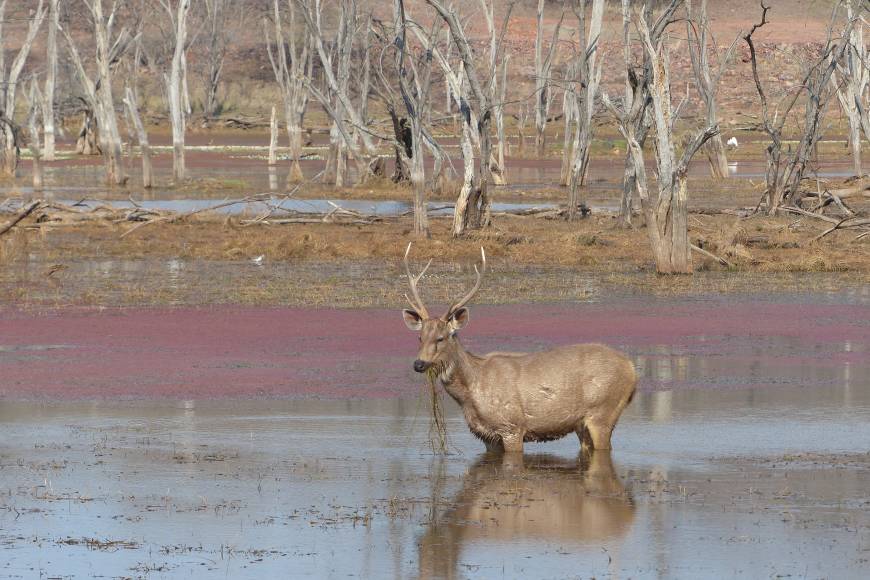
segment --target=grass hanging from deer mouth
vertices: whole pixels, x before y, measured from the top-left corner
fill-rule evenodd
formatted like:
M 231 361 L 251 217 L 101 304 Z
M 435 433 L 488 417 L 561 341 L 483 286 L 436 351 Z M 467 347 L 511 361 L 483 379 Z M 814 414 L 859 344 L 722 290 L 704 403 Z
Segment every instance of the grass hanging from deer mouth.
M 426 376 L 429 389 L 431 412 L 429 431 L 429 443 L 433 452 L 439 454 L 447 454 L 449 445 L 448 441 L 446 421 L 444 416 L 443 397 L 441 392 L 438 387 L 437 383 L 440 372 L 439 365 L 432 365 L 426 372 Z

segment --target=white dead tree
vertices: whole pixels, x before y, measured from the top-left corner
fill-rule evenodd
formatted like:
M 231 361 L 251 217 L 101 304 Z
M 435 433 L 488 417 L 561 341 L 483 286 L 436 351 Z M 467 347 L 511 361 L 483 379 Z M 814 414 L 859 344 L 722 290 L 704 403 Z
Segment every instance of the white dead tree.
M 332 57 L 327 50 L 321 19 L 322 8 L 320 0 L 294 0 L 301 11 L 306 23 L 306 29 L 320 63 L 326 90 L 325 94 L 311 82 L 310 78 L 305 78 L 305 85 L 311 94 L 322 106 L 332 121 L 330 136 L 330 152 L 323 180 L 333 180 L 336 186 L 344 185 L 347 180 L 347 163 L 349 156 L 356 162 L 360 181 L 365 181 L 372 172 L 376 149 L 372 136 L 350 94 L 351 67 L 354 41 L 360 25 L 358 17 L 356 0 L 339 0 L 339 21 L 333 42 L 334 52 Z
M 580 210 L 585 213 L 585 204 L 581 199 L 581 189 L 585 182 L 590 156 L 590 147 L 594 133 L 593 118 L 601 78 L 603 58 L 599 58 L 599 42 L 604 9 L 604 0 L 574 0 L 574 10 L 578 20 L 578 30 L 576 78 L 568 79 L 571 89 L 565 96 L 574 100 L 573 109 L 575 116 L 574 133 L 571 150 L 572 157 L 568 196 L 568 220 L 575 220 Z M 588 32 L 586 28 L 586 9 L 591 2 L 591 15 Z
M 649 80 L 652 76 L 650 59 L 643 53 L 641 68 L 637 71 L 633 63 L 631 36 L 631 13 L 630 0 L 622 0 L 621 5 L 623 21 L 623 62 L 625 73 L 623 111 L 620 121 L 632 136 L 642 150 L 651 126 L 652 118 L 648 112 L 651 102 L 648 87 Z M 623 181 L 623 190 L 618 217 L 618 226 L 626 228 L 632 226 L 633 200 L 637 179 L 631 148 L 627 148 L 625 155 L 625 163 Z M 666 23 L 670 16 L 666 11 L 653 27 L 651 32 L 653 36 L 659 34 L 660 26 Z M 646 20 L 652 21 L 652 7 L 648 2 L 643 8 Z
M 486 71 L 488 83 L 488 91 L 497 135 L 496 154 L 490 160 L 490 171 L 494 185 L 506 185 L 504 161 L 504 103 L 506 91 L 505 83 L 500 82 L 500 77 L 506 79 L 508 56 L 503 54 L 502 48 L 508 22 L 514 3 L 510 1 L 507 6 L 501 29 L 497 30 L 495 25 L 494 10 L 495 0 L 479 0 L 481 8 L 484 14 L 489 36 L 488 49 L 489 65 Z
M 114 68 L 135 38 L 131 36 L 128 27 L 124 27 L 115 35 L 116 14 L 120 1 L 113 2 L 111 10 L 107 16 L 104 12 L 102 0 L 82 0 L 87 7 L 93 28 L 96 70 L 96 76 L 93 80 L 88 73 L 75 42 L 66 28 L 62 29 L 69 48 L 69 52 L 76 70 L 80 84 L 84 91 L 84 100 L 93 113 L 93 121 L 97 123 L 99 144 L 105 162 L 107 182 L 119 185 L 125 184 L 127 180 L 123 163 L 121 138 L 118 126 L 112 84 Z
M 470 99 L 463 73 L 464 67 L 461 60 L 459 70 L 454 70 L 448 59 L 449 50 L 452 43 L 448 40 L 447 48 L 442 52 L 431 37 L 424 34 L 418 25 L 412 28 L 425 50 L 429 52 L 441 69 L 449 88 L 448 93 L 454 100 L 461 118 L 460 147 L 463 163 L 462 183 L 455 207 L 452 233 L 454 237 L 462 236 L 469 227 L 479 227 L 480 209 L 480 199 L 477 195 L 478 171 L 480 167 L 475 161 L 475 146 L 480 147 L 477 130 L 478 126 L 476 114 L 468 104 Z M 436 162 L 440 160 L 437 154 Z M 475 204 L 470 208 L 470 202 Z M 440 156 L 446 158 L 445 153 Z
M 565 86 L 562 92 L 563 140 L 561 159 L 560 185 L 567 187 L 570 183 L 571 169 L 573 157 L 574 130 L 579 114 L 577 107 L 578 100 L 572 93 L 575 85 L 569 80 L 578 77 L 578 59 L 572 58 L 566 63 L 564 72 Z
M 488 193 L 488 186 L 492 181 L 491 162 L 492 152 L 491 139 L 492 103 L 489 97 L 489 82 L 485 87 L 481 82 L 477 61 L 471 49 L 464 30 L 455 11 L 447 8 L 438 0 L 425 0 L 447 24 L 452 40 L 458 51 L 464 70 L 464 76 L 468 83 L 471 98 L 467 98 L 460 86 L 460 113 L 464 127 L 463 132 L 472 127 L 472 118 L 477 117 L 476 128 L 479 141 L 479 153 L 476 173 L 474 167 L 469 167 L 467 145 L 462 143 L 465 166 L 465 179 L 454 209 L 454 223 L 453 232 L 455 236 L 461 235 L 469 228 L 479 228 L 489 226 L 491 219 L 490 211 L 491 205 Z M 506 30 L 512 4 L 508 4 L 498 42 L 500 46 Z M 483 67 L 486 75 L 485 80 L 490 81 L 495 72 L 489 67 Z M 497 45 L 495 54 L 501 54 Z M 470 180 L 472 185 L 466 188 Z
M 429 237 L 429 229 L 427 212 L 425 170 L 423 154 L 424 124 L 427 120 L 431 103 L 431 76 L 432 60 L 426 51 L 423 58 L 417 63 L 409 51 L 406 32 L 408 21 L 403 0 L 394 0 L 394 44 L 396 51 L 396 74 L 398 78 L 400 92 L 410 125 L 410 178 L 414 191 L 414 234 L 419 237 Z
M 56 141 L 56 133 L 54 103 L 58 64 L 58 56 L 57 33 L 59 29 L 60 7 L 60 0 L 49 0 L 49 8 L 46 41 L 46 54 L 45 77 L 42 107 L 43 137 L 43 154 L 46 161 L 55 161 Z
M 47 13 L 47 9 L 43 0 L 39 0 L 38 4 L 28 23 L 27 31 L 21 42 L 20 47 L 8 70 L 5 58 L 7 37 L 4 33 L 3 28 L 6 17 L 7 0 L 0 0 L 0 142 L 0 171 L 9 176 L 14 176 L 16 171 L 19 159 L 19 129 L 14 120 L 16 104 L 16 90 L 21 81 L 23 70 L 38 31 Z
M 302 154 L 302 129 L 309 96 L 306 80 L 312 78 L 313 62 L 311 51 L 311 42 L 299 38 L 300 32 L 297 26 L 295 0 L 288 0 L 286 26 L 278 0 L 273 0 L 273 40 L 266 29 L 267 50 L 275 78 L 281 90 L 284 112 L 284 116 L 289 143 L 290 168 L 287 180 L 288 184 L 301 182 L 304 178 L 300 165 Z M 274 43 L 275 50 L 271 49 Z
M 699 12 L 696 17 L 693 13 L 691 0 L 686 0 L 687 16 L 686 22 L 689 52 L 695 83 L 705 108 L 707 125 L 714 125 L 718 123 L 717 95 L 720 81 L 728 65 L 740 36 L 736 37 L 720 59 L 715 73 L 711 71 L 710 50 L 718 50 L 713 39 L 712 49 L 710 45 L 712 34 L 707 9 L 707 0 L 701 0 Z M 725 147 L 720 133 L 710 139 L 705 147 L 709 162 L 712 176 L 716 179 L 724 179 L 728 177 L 728 163 Z
M 832 80 L 836 88 L 838 100 L 849 125 L 849 142 L 855 175 L 863 175 L 861 160 L 862 130 L 865 139 L 870 140 L 870 107 L 868 101 L 868 82 L 870 82 L 870 55 L 864 40 L 864 20 L 856 21 L 852 29 L 848 48 L 841 62 L 835 62 L 836 66 Z M 851 21 L 856 19 L 855 0 L 846 0 L 846 17 Z M 860 6 L 858 12 L 865 10 L 866 2 L 861 3 L 865 6 Z
M 177 0 L 174 9 L 170 0 L 160 0 L 166 11 L 174 32 L 173 37 L 173 53 L 168 74 L 164 74 L 164 78 L 172 131 L 173 157 L 173 179 L 177 182 L 181 182 L 186 178 L 185 157 L 185 143 L 186 121 L 190 111 L 187 99 L 186 60 L 186 53 L 188 46 L 188 16 L 192 0 Z
M 544 24 L 545 0 L 538 0 L 536 21 L 535 58 L 535 109 L 536 145 L 538 157 L 545 153 L 546 127 L 549 111 L 552 101 L 552 93 L 550 89 L 551 82 L 550 78 L 553 60 L 556 53 L 559 41 L 559 35 L 565 14 L 564 7 L 556 25 L 553 30 L 550 45 L 545 56 L 544 51 Z
M 34 191 L 41 191 L 43 187 L 43 179 L 42 158 L 40 146 L 40 137 L 38 123 L 38 119 L 42 105 L 42 97 L 35 79 L 31 81 L 29 98 L 28 129 L 28 143 L 32 159 L 32 182 Z
M 205 20 L 203 29 L 200 33 L 204 51 L 204 65 L 201 70 L 205 94 L 204 115 L 207 119 L 214 118 L 222 112 L 223 104 L 219 95 L 223 72 L 224 64 L 229 47 L 235 40 L 240 29 L 247 20 L 245 10 L 234 10 L 232 0 L 204 0 L 204 13 Z
M 637 192 L 641 202 L 657 271 L 662 274 L 692 274 L 691 247 L 688 236 L 688 203 L 687 176 L 689 163 L 698 150 L 719 130 L 717 126 L 708 126 L 688 137 L 682 154 L 678 159 L 673 131 L 676 118 L 670 90 L 670 63 L 665 45 L 664 30 L 673 20 L 674 13 L 683 0 L 672 0 L 651 30 L 647 22 L 649 10 L 645 9 L 633 15 L 645 55 L 649 59 L 651 76 L 648 80 L 654 120 L 658 193 L 651 199 L 647 186 L 645 163 L 642 149 L 629 122 L 629 114 L 624 108 L 620 111 L 605 93 L 601 100 L 618 121 L 620 131 L 627 142 L 634 166 Z
M 127 111 L 128 116 L 136 133 L 142 162 L 142 179 L 143 187 L 147 189 L 153 187 L 153 171 L 150 146 L 148 135 L 140 116 L 138 101 L 135 90 L 128 86 L 125 88 L 125 95 L 123 101 Z

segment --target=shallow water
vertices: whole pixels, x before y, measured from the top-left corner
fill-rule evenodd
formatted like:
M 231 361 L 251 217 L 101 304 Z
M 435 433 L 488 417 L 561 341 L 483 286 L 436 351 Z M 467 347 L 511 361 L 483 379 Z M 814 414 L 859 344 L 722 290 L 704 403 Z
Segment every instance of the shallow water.
M 576 437 L 527 446 L 524 458 L 505 461 L 484 455 L 451 401 L 445 401 L 452 454 L 438 457 L 429 451 L 427 405 L 409 365 L 416 345 L 393 313 L 376 310 L 248 309 L 239 308 L 21 312 L 0 311 L 0 534 L 0 577 L 111 576 L 260 578 L 265 577 L 513 578 L 520 577 L 752 577 L 863 578 L 870 556 L 870 295 L 861 291 L 849 293 L 716 297 L 673 299 L 605 296 L 591 303 L 476 307 L 473 327 L 465 338 L 476 352 L 505 347 L 527 350 L 568 342 L 602 340 L 628 351 L 641 372 L 640 389 L 614 434 L 614 452 L 579 455 Z
M 454 454 L 434 457 L 427 448 L 425 409 L 416 400 L 348 401 L 280 401 L 68 404 L 0 403 L 4 437 L 0 455 L 0 574 L 8 577 L 117 575 L 263 577 L 271 574 L 319 577 L 628 577 L 714 577 L 792 575 L 811 577 L 859 577 L 870 551 L 869 474 L 866 455 L 856 468 L 843 453 L 866 452 L 870 434 L 870 389 L 865 379 L 860 388 L 811 391 L 800 389 L 645 393 L 630 407 L 616 433 L 614 453 L 578 458 L 576 438 L 529 446 L 524 462 L 487 459 L 454 411 L 448 420 Z M 823 453 L 803 459 L 789 454 Z
M 222 207 L 212 210 L 215 214 L 230 215 L 246 214 L 257 215 L 269 212 L 277 218 L 288 212 L 323 214 L 330 212 L 338 206 L 345 209 L 378 216 L 392 216 L 404 214 L 413 210 L 413 204 L 408 202 L 347 199 L 295 199 L 275 198 L 269 202 L 241 202 L 234 205 L 223 205 L 235 200 L 218 201 L 207 199 L 173 199 L 150 199 L 135 202 L 114 200 L 102 200 L 98 202 L 67 199 L 57 201 L 68 205 L 77 204 L 83 210 L 98 205 L 107 205 L 114 208 L 131 209 L 137 206 L 152 210 L 163 210 L 183 213 L 206 210 L 221 205 Z M 490 208 L 495 212 L 515 212 L 534 208 L 545 209 L 555 208 L 558 204 L 546 203 L 516 203 L 494 202 Z M 428 204 L 430 215 L 453 215 L 453 205 L 439 202 L 433 202 Z M 593 209 L 614 209 L 613 207 L 593 206 Z

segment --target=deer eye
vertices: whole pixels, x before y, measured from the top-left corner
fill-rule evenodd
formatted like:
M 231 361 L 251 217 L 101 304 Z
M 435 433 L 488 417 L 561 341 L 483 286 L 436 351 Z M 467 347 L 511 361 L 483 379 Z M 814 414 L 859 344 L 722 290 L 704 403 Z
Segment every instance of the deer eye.
M 443 337 L 438 337 L 436 340 L 437 343 L 440 343 L 444 341 L 446 339 Z

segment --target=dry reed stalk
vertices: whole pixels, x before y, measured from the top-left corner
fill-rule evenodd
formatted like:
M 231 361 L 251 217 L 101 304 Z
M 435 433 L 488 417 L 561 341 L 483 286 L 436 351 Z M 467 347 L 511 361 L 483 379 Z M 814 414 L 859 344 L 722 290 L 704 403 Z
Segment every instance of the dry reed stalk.
M 433 452 L 439 454 L 447 454 L 449 445 L 447 437 L 447 429 L 443 406 L 442 395 L 437 386 L 438 369 L 433 366 L 428 369 L 426 373 L 430 393 L 431 416 L 429 430 L 429 442 Z

